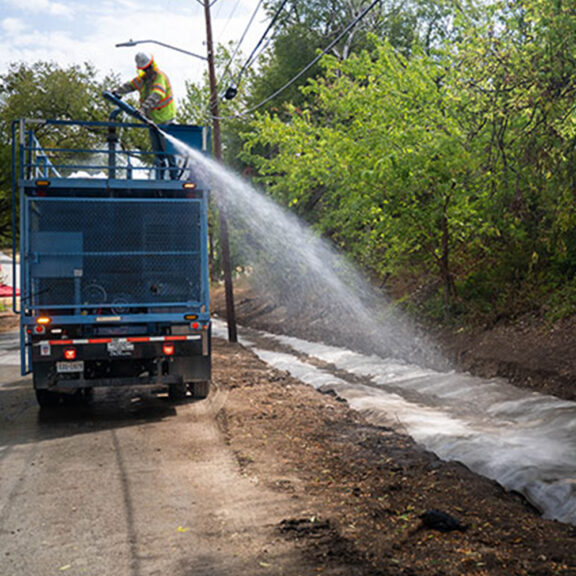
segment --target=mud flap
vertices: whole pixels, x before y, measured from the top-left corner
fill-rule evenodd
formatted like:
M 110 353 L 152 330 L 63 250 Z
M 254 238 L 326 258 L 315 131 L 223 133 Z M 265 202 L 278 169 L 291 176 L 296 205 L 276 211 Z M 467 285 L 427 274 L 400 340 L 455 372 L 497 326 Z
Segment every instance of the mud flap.
M 211 361 L 210 356 L 189 356 L 187 357 L 177 357 L 173 358 L 171 368 L 171 373 L 182 377 L 184 382 L 207 381 L 211 379 Z

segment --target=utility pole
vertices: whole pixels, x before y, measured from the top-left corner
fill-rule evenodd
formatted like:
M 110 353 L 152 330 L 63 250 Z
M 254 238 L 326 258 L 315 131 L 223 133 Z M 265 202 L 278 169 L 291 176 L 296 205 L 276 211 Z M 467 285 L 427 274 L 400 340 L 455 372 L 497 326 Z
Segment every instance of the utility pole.
M 222 264 L 224 276 L 228 332 L 229 342 L 237 342 L 237 331 L 235 311 L 233 289 L 229 243 L 228 226 L 223 202 L 218 201 L 218 207 Z M 213 156 L 219 163 L 222 159 L 222 150 L 218 102 L 218 96 L 215 71 L 210 6 L 210 0 L 203 0 L 205 13 L 208 66 L 210 90 L 210 108 L 213 124 Z

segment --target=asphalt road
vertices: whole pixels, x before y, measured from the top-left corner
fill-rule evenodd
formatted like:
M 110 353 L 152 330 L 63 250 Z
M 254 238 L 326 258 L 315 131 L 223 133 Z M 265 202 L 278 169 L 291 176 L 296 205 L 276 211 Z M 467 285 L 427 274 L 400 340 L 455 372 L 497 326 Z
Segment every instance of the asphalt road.
M 99 392 L 91 409 L 67 408 L 46 413 L 38 409 L 29 377 L 20 377 L 15 336 L 0 335 L 0 575 L 9 576 L 65 574 L 137 576 L 144 575 L 201 575 L 296 574 L 289 566 L 299 566 L 299 553 L 276 535 L 275 525 L 292 512 L 288 495 L 267 491 L 255 479 L 244 476 L 215 417 L 226 401 L 226 392 L 213 390 L 208 399 L 174 406 L 166 398 L 122 396 Z

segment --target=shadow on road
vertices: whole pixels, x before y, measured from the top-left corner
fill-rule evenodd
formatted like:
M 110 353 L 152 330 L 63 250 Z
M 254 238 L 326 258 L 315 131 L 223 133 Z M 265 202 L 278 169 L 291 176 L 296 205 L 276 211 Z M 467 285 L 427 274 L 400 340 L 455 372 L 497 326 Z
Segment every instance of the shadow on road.
M 107 430 L 111 430 L 165 420 L 177 415 L 176 405 L 168 399 L 167 395 L 156 395 L 149 392 L 108 389 L 97 389 L 92 400 L 88 404 L 72 400 L 61 406 L 43 410 L 37 404 L 31 383 L 26 380 L 8 382 L 0 388 L 0 448 L 22 444 L 32 443 Z

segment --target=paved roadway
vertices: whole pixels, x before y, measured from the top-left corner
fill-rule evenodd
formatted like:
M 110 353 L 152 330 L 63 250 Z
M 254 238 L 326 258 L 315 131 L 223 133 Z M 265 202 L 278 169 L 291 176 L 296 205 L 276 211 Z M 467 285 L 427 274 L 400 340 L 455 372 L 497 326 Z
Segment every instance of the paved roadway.
M 43 412 L 38 409 L 29 377 L 20 377 L 16 335 L 0 335 L 0 575 L 4 576 L 44 576 L 52 574 L 113 576 L 170 575 L 220 576 L 278 573 L 270 569 L 273 553 L 299 560 L 274 536 L 273 525 L 288 513 L 288 496 L 272 493 L 242 475 L 215 417 L 226 401 L 226 394 L 214 389 L 208 400 L 173 406 L 164 398 L 97 395 L 92 409 Z

